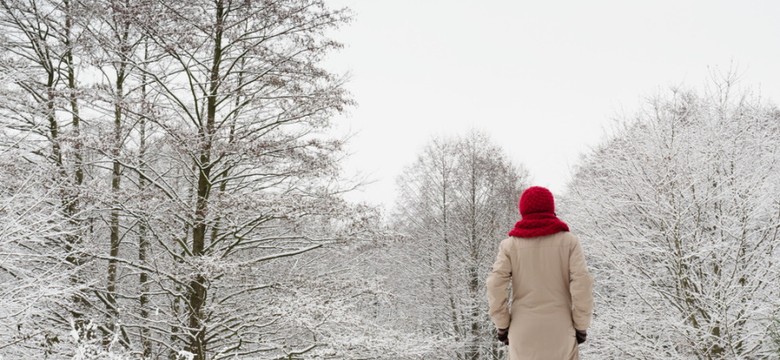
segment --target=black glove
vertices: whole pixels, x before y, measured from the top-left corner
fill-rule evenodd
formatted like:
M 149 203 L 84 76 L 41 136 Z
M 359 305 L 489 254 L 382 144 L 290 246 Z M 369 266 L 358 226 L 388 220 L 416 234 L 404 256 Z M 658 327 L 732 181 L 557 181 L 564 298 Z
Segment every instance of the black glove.
M 509 345 L 508 332 L 508 328 L 504 329 L 497 329 L 497 340 L 505 345 Z
M 581 344 L 585 342 L 587 337 L 587 333 L 586 330 L 576 330 L 575 328 L 575 332 L 577 343 L 580 344 Z

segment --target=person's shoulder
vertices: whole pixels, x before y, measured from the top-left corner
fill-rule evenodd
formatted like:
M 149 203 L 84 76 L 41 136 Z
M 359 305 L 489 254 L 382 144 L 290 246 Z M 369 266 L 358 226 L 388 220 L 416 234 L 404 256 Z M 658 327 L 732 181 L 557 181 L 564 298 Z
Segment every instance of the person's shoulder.
M 578 237 L 572 233 L 568 231 L 559 233 L 559 234 L 561 241 L 571 246 L 576 246 L 580 242 Z
M 505 238 L 499 243 L 500 248 L 501 247 L 505 247 L 511 245 L 512 243 L 516 238 L 510 236 Z
M 569 231 L 564 231 L 566 232 L 562 232 L 566 238 L 571 240 L 572 241 L 579 241 L 579 238 L 573 233 Z
M 522 238 L 520 238 L 508 236 L 508 237 L 504 238 L 499 244 L 499 249 L 503 249 L 503 250 L 511 252 L 518 242 L 522 241 Z

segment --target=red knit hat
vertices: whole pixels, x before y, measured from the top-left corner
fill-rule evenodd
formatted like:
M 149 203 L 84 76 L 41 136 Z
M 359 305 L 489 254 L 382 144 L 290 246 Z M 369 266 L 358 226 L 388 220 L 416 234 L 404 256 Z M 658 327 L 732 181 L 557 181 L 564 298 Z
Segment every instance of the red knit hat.
M 538 213 L 546 213 L 555 214 L 554 198 L 551 192 L 546 188 L 538 186 L 534 186 L 527 189 L 522 193 L 519 204 L 520 213 L 524 216 L 527 214 Z
M 569 231 L 568 225 L 556 217 L 555 211 L 554 200 L 552 193 L 548 189 L 541 187 L 535 186 L 527 189 L 522 193 L 519 204 L 519 207 L 522 218 L 515 225 L 508 235 L 514 237 L 529 238 L 545 236 L 557 233 L 563 231 Z

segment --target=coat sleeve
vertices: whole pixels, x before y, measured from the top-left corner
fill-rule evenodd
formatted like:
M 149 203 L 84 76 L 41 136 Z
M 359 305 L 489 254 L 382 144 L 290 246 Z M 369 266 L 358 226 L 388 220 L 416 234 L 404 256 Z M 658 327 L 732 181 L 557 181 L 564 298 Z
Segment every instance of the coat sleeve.
M 509 241 L 503 240 L 499 247 L 499 251 L 491 272 L 488 277 L 486 283 L 490 318 L 498 329 L 505 329 L 509 327 L 510 319 L 510 313 L 508 307 L 508 295 L 507 288 L 512 276 L 512 268 L 508 249 Z
M 587 266 L 581 245 L 578 239 L 574 238 L 570 255 L 569 263 L 570 275 L 570 282 L 569 286 L 572 299 L 572 318 L 575 329 L 582 330 L 586 330 L 590 325 L 593 309 L 593 296 L 592 291 L 593 283 L 593 279 L 588 271 Z

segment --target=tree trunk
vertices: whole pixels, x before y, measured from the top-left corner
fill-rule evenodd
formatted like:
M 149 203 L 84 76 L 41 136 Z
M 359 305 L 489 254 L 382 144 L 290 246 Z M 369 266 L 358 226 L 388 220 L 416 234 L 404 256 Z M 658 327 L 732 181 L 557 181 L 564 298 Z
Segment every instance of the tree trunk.
M 119 159 L 123 145 L 122 142 L 122 126 L 124 90 L 125 62 L 123 61 L 118 70 L 117 74 L 114 98 L 114 143 L 111 151 L 112 159 L 112 171 L 111 182 L 112 204 L 109 223 L 110 233 L 110 244 L 107 274 L 107 302 L 108 312 L 112 317 L 112 322 L 108 324 L 109 330 L 114 331 L 114 324 L 119 316 L 118 312 L 116 296 L 116 281 L 119 251 L 120 241 L 120 202 L 119 195 L 121 184 L 121 165 Z
M 217 0 L 216 5 L 216 20 L 215 39 L 210 77 L 209 90 L 206 107 L 206 121 L 205 128 L 201 128 L 201 140 L 203 145 L 201 149 L 198 166 L 199 171 L 195 219 L 193 231 L 192 255 L 197 257 L 204 255 L 205 243 L 207 228 L 206 224 L 211 186 L 211 153 L 217 105 L 217 99 L 220 83 L 220 66 L 222 58 L 222 41 L 224 14 L 224 4 L 222 0 Z M 205 360 L 206 347 L 206 330 L 203 311 L 207 296 L 206 284 L 207 280 L 203 274 L 198 274 L 190 283 L 188 300 L 190 308 L 189 325 L 191 335 L 189 351 L 195 355 L 194 360 Z
M 138 258 L 141 266 L 139 276 L 139 286 L 140 290 L 139 299 L 139 314 L 142 321 L 147 324 L 149 317 L 149 311 L 148 307 L 150 287 L 149 286 L 149 276 L 146 270 L 147 260 L 150 250 L 150 244 L 147 234 L 147 224 L 145 219 L 140 219 L 138 231 Z M 146 174 L 146 153 L 147 149 L 146 138 L 146 125 L 147 115 L 151 112 L 148 105 L 146 84 L 147 82 L 146 70 L 142 72 L 141 83 L 141 116 L 139 120 L 139 163 L 138 167 L 139 171 L 138 183 L 139 191 L 144 195 L 147 186 L 146 179 L 142 174 Z M 141 326 L 140 335 L 142 346 L 142 358 L 150 358 L 152 349 L 151 336 L 151 332 L 149 326 Z M 144 46 L 144 65 L 148 60 L 148 45 L 145 41 Z

